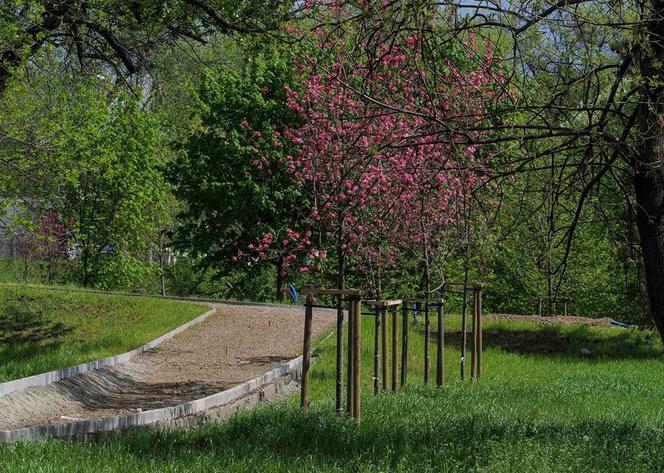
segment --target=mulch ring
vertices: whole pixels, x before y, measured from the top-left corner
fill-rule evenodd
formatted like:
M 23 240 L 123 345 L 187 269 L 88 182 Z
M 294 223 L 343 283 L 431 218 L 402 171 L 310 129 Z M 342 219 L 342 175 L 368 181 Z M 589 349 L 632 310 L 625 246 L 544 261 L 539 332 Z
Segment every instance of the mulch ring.
M 594 319 L 586 317 L 564 316 L 557 315 L 553 316 L 524 315 L 502 314 L 492 314 L 481 317 L 483 320 L 498 321 L 505 321 L 526 322 L 535 323 L 541 325 L 583 325 L 595 327 L 612 327 L 610 318 L 600 318 Z

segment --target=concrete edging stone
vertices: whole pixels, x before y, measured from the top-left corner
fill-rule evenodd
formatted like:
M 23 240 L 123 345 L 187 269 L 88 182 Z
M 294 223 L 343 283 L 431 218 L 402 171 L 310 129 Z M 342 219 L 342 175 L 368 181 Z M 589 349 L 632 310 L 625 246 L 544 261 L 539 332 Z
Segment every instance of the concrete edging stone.
M 36 426 L 9 430 L 0 430 L 0 442 L 7 443 L 22 441 L 35 441 L 48 437 L 76 437 L 88 439 L 102 433 L 127 429 L 144 426 L 167 425 L 181 419 L 196 417 L 200 420 L 207 420 L 202 415 L 227 406 L 233 408 L 226 412 L 221 412 L 216 418 L 226 418 L 236 411 L 244 407 L 249 407 L 265 400 L 264 389 L 270 385 L 275 385 L 275 395 L 279 396 L 279 391 L 284 388 L 278 384 L 281 378 L 290 376 L 289 384 L 292 379 L 298 379 L 301 373 L 302 355 L 258 377 L 227 390 L 196 400 L 173 406 L 125 415 L 104 417 L 57 424 Z M 238 405 L 243 399 L 247 400 L 246 406 Z M 248 399 L 252 393 L 257 394 L 252 399 Z

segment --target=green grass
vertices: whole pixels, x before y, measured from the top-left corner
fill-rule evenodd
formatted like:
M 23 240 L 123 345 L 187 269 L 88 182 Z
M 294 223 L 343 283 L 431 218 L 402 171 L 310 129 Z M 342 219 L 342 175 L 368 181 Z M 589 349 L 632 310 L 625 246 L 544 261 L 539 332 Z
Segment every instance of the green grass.
M 68 291 L 22 286 L 0 286 L 0 382 L 6 381 L 74 365 L 122 353 L 138 347 L 205 312 L 206 308 L 202 306 L 144 297 L 129 297 L 99 294 L 82 291 Z
M 34 268 L 31 267 L 25 268 L 23 260 L 18 258 L 4 258 L 0 257 L 0 283 L 15 283 L 25 281 L 33 282 L 38 281 Z
M 422 337 L 411 336 L 410 383 L 404 390 L 373 397 L 371 387 L 373 325 L 370 319 L 363 320 L 363 421 L 359 428 L 333 413 L 334 371 L 334 338 L 325 340 L 318 350 L 320 355 L 312 376 L 312 405 L 306 414 L 299 410 L 296 398 L 242 413 L 223 424 L 211 424 L 192 431 L 157 432 L 146 430 L 123 435 L 113 435 L 93 444 L 53 441 L 0 448 L 0 471 L 89 472 L 274 472 L 278 471 L 381 472 L 389 471 L 438 472 L 513 472 L 662 471 L 664 467 L 664 372 L 662 345 L 652 333 L 611 329 L 537 327 L 526 323 L 485 323 L 484 376 L 479 384 L 458 381 L 459 351 L 455 348 L 458 337 L 448 333 L 446 387 L 421 386 Z M 589 358 L 580 357 L 579 348 L 588 347 L 594 354 Z M 458 329 L 458 318 L 451 318 L 448 330 Z

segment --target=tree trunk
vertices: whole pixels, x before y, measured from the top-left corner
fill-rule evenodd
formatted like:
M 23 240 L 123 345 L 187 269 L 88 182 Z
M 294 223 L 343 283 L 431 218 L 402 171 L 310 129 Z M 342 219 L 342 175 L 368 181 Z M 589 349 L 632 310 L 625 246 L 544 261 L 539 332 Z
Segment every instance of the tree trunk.
M 276 264 L 276 276 L 275 299 L 280 302 L 283 301 L 284 296 L 283 285 L 284 287 L 283 266 L 283 259 L 280 257 Z
M 651 0 L 647 6 L 647 32 L 645 41 L 640 50 L 639 64 L 642 80 L 638 113 L 639 127 L 639 145 L 638 154 L 632 161 L 634 172 L 634 183 L 637 213 L 636 217 L 645 269 L 645 275 L 652 318 L 664 341 L 664 89 L 661 85 L 664 75 L 661 65 L 664 60 L 664 44 L 660 41 L 664 31 L 664 0 Z
M 341 290 L 345 289 L 346 279 L 345 251 L 341 247 L 341 242 L 337 246 L 338 269 L 337 276 L 337 289 Z
M 167 295 L 166 294 L 165 281 L 165 268 L 164 259 L 163 248 L 160 247 L 159 254 L 159 268 L 160 290 L 160 294 L 163 296 Z
M 657 165 L 648 172 L 637 173 L 634 178 L 637 206 L 637 223 L 640 235 L 640 244 L 642 249 L 650 310 L 653 319 L 664 341 L 664 170 L 661 165 Z

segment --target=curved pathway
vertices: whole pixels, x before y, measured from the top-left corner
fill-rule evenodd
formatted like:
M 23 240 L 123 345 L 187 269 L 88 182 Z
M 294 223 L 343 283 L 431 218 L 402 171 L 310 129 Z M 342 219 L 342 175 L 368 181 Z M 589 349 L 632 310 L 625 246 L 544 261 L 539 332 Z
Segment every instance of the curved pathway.
M 205 321 L 190 328 L 156 348 L 140 355 L 125 363 L 88 372 L 44 386 L 36 386 L 0 397 L 0 430 L 49 424 L 125 414 L 175 405 L 201 398 L 228 389 L 274 368 L 291 359 L 301 351 L 304 310 L 300 307 L 279 307 L 212 304 L 218 311 Z M 336 318 L 334 311 L 317 311 L 314 316 L 313 333 L 318 336 L 334 327 Z

